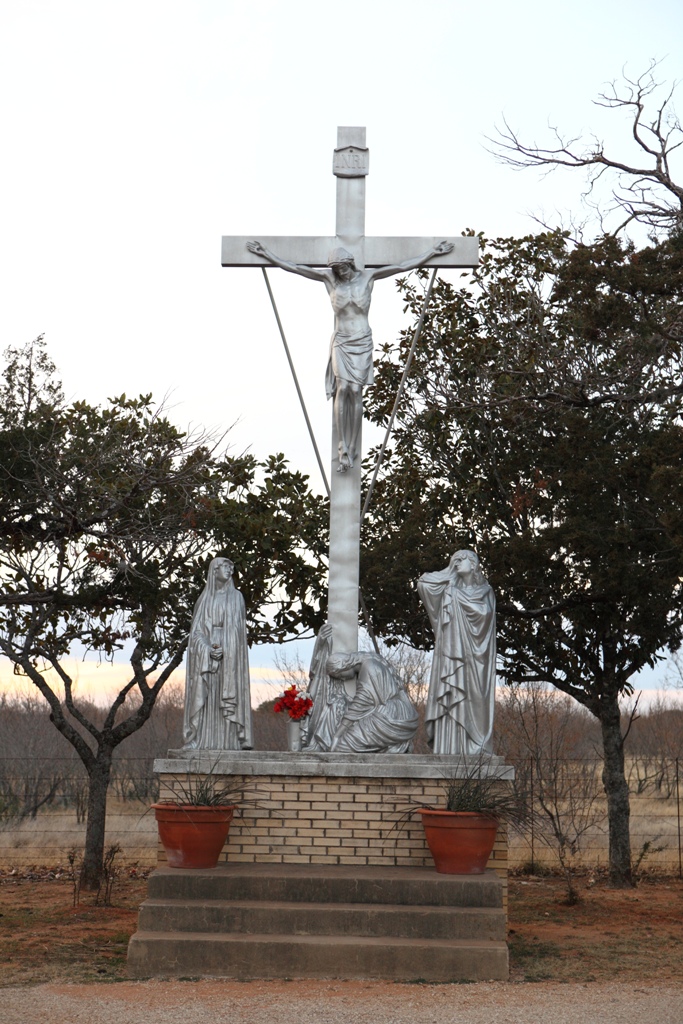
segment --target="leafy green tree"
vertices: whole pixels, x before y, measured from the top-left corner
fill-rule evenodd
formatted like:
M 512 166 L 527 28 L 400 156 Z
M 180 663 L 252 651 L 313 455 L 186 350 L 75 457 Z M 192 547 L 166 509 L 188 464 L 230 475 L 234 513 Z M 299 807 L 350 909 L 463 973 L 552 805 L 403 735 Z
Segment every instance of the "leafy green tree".
M 681 237 L 638 251 L 630 244 L 608 236 L 591 245 L 572 246 L 562 232 L 488 242 L 473 282 L 458 289 L 442 281 L 436 287 L 391 446 L 365 524 L 361 583 L 377 630 L 385 637 L 431 647 L 432 636 L 414 584 L 421 572 L 444 566 L 455 547 L 475 546 L 497 595 L 500 672 L 508 682 L 531 680 L 551 684 L 579 701 L 600 723 L 604 756 L 603 779 L 609 810 L 610 875 L 614 885 L 630 882 L 629 795 L 624 770 L 624 737 L 618 700 L 631 693 L 634 673 L 657 662 L 662 648 L 677 649 L 683 637 L 683 432 L 681 427 L 683 248 Z M 387 421 L 410 340 L 406 331 L 397 344 L 382 350 L 367 408 L 378 424 Z M 417 286 L 403 281 L 403 295 L 416 315 L 422 302 Z
M 89 797 L 82 884 L 96 888 L 101 874 L 107 792 L 114 748 L 146 723 L 164 684 L 183 657 L 194 603 L 203 585 L 210 557 L 222 553 L 232 557 L 247 606 L 250 643 L 284 639 L 293 633 L 315 629 L 319 623 L 326 530 L 324 504 L 309 491 L 305 477 L 289 470 L 281 455 L 260 464 L 250 456 L 228 457 L 209 436 L 182 434 L 152 403 L 150 395 L 129 400 L 124 394 L 99 407 L 80 401 L 67 406 L 41 338 L 23 350 L 10 350 L 3 377 L 5 402 L 0 432 L 0 651 L 36 686 L 49 705 L 51 721 L 77 751 L 89 776 Z M 63 659 L 76 648 L 109 657 L 130 649 L 130 675 L 101 721 L 95 722 L 79 706 Z

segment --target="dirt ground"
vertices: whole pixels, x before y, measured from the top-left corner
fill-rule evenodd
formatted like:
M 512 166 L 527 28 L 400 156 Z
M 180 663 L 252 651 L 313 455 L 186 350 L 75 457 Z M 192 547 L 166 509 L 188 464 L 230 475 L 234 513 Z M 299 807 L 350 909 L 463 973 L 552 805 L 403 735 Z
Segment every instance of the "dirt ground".
M 683 981 L 683 880 L 657 877 L 643 879 L 636 889 L 619 890 L 608 888 L 606 881 L 590 877 L 577 880 L 580 902 L 574 906 L 567 905 L 565 888 L 560 878 L 511 878 L 509 896 L 509 940 L 512 981 L 605 982 L 613 981 L 654 984 L 666 984 Z
M 510 879 L 510 945 L 512 982 L 608 982 L 669 986 L 683 981 L 683 881 L 669 878 L 644 879 L 636 889 L 610 890 L 603 880 L 591 877 L 578 879 L 581 902 L 575 906 L 566 905 L 563 883 L 558 877 L 517 877 Z M 27 986 L 45 983 L 115 982 L 124 980 L 127 941 L 136 927 L 138 906 L 146 896 L 146 878 L 135 868 L 123 868 L 113 887 L 111 906 L 96 905 L 93 894 L 82 894 L 76 907 L 68 869 L 0 870 L 0 986 Z

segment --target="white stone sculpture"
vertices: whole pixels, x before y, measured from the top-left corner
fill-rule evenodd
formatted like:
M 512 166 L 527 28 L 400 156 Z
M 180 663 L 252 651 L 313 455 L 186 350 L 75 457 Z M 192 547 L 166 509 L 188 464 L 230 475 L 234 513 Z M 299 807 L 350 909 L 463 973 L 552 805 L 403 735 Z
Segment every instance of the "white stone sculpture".
M 362 270 L 356 267 L 353 255 L 343 247 L 337 247 L 330 253 L 327 267 L 318 268 L 292 262 L 281 258 L 257 241 L 251 241 L 246 244 L 250 252 L 285 270 L 325 284 L 334 312 L 335 319 L 326 374 L 326 391 L 328 399 L 334 398 L 334 413 L 338 439 L 338 471 L 345 472 L 351 468 L 358 454 L 358 443 L 363 413 L 362 388 L 373 381 L 373 342 L 368 317 L 374 281 L 416 269 L 436 256 L 447 254 L 453 250 L 452 242 L 443 241 L 420 255 L 397 264 Z
M 482 574 L 477 556 L 473 551 L 461 550 L 453 555 L 446 570 L 423 574 L 417 585 L 420 597 L 429 615 L 435 637 L 435 644 L 425 718 L 428 741 L 434 753 L 473 756 L 490 753 L 494 711 L 496 662 L 495 595 Z
M 360 753 L 406 753 L 411 750 L 418 723 L 418 714 L 401 683 L 386 659 L 372 652 L 355 652 L 331 655 L 327 662 L 327 672 L 330 678 L 340 682 L 355 681 L 356 689 L 345 710 L 330 749 L 337 752 Z
M 330 678 L 327 669 L 328 660 L 332 652 L 332 627 L 327 622 L 321 629 L 316 639 L 310 667 L 308 694 L 313 701 L 313 707 L 306 719 L 302 723 L 302 749 L 309 751 L 329 751 L 332 745 L 348 703 L 348 698 L 343 684 Z
M 331 750 L 351 754 L 407 754 L 411 751 L 418 726 L 418 714 L 386 658 L 368 651 L 357 650 L 350 654 L 332 654 L 328 659 L 328 673 L 332 679 L 355 680 L 355 693 L 349 702 L 334 739 Z
M 445 235 L 399 236 L 374 236 L 365 234 L 366 178 L 369 172 L 369 152 L 366 146 L 366 129 L 359 126 L 339 126 L 332 170 L 336 180 L 336 217 L 334 234 L 302 236 L 261 235 L 259 244 L 253 242 L 254 234 L 222 237 L 222 266 L 265 270 L 271 261 L 264 252 L 277 253 L 282 267 L 302 274 L 305 268 L 325 268 L 332 251 L 341 247 L 353 255 L 354 274 L 366 268 L 384 269 L 402 267 L 416 253 L 433 252 L 437 254 L 422 266 L 465 269 L 477 266 L 479 245 L 477 237 L 449 236 L 445 247 L 440 241 Z M 328 617 L 335 630 L 335 640 L 339 650 L 354 651 L 358 646 L 359 546 L 361 510 L 361 475 L 362 427 L 353 416 L 348 438 L 340 437 L 336 422 L 343 412 L 335 394 L 332 419 L 332 449 L 330 489 L 330 519 Z M 343 283 L 352 299 L 348 311 L 352 312 L 356 301 L 351 294 L 361 283 L 355 277 L 353 282 Z M 333 274 L 334 287 L 343 306 L 342 282 Z M 352 467 L 349 446 L 357 436 L 357 451 Z M 297 159 L 292 166 L 292 174 L 301 174 L 301 162 Z M 357 418 L 359 404 L 352 393 L 353 414 Z M 330 269 L 309 276 L 320 281 L 322 273 L 334 274 Z M 368 308 L 359 311 L 367 321 Z M 366 304 L 367 294 L 360 305 Z
M 200 749 L 217 750 L 252 749 L 252 725 L 245 606 L 242 595 L 235 587 L 233 579 L 234 565 L 228 558 L 219 557 L 212 560 L 209 567 L 206 585 L 195 606 L 188 645 L 183 730 L 183 751 Z
M 411 750 L 418 723 L 418 715 L 403 686 L 386 659 L 372 652 L 332 653 L 333 628 L 327 622 L 318 634 L 311 663 L 308 694 L 313 700 L 313 707 L 304 725 L 303 751 L 332 751 L 350 753 L 405 753 Z M 351 687 L 352 697 L 347 694 L 347 687 Z

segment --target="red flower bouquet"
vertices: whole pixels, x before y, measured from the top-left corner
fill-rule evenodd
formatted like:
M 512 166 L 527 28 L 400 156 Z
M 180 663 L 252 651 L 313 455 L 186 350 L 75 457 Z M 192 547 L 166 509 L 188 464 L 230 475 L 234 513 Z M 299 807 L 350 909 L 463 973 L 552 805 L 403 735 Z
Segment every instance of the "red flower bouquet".
M 299 690 L 295 684 L 285 689 L 284 693 L 275 704 L 273 708 L 274 712 L 286 712 L 292 720 L 300 720 L 304 718 L 313 706 L 312 699 Z

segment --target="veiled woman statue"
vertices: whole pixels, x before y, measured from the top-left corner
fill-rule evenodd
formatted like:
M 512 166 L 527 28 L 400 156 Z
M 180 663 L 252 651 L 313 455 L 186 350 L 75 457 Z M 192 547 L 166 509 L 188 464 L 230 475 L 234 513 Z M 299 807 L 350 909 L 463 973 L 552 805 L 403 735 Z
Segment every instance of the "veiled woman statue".
M 422 575 L 417 585 L 420 597 L 429 615 L 435 637 L 435 644 L 425 716 L 427 737 L 434 753 L 473 756 L 490 753 L 494 711 L 496 663 L 495 595 L 481 572 L 478 556 L 472 551 L 460 550 L 453 555 L 447 569 Z
M 234 565 L 228 558 L 217 557 L 210 562 L 206 585 L 195 606 L 188 646 L 183 731 L 183 749 L 235 750 L 252 748 L 252 727 L 245 605 L 242 595 L 235 587 L 233 579 Z
M 385 659 L 371 652 L 331 654 L 327 662 L 327 672 L 332 680 L 356 681 L 356 690 L 344 712 L 330 749 L 337 752 L 405 753 L 411 750 L 418 723 L 418 715 L 402 685 Z

